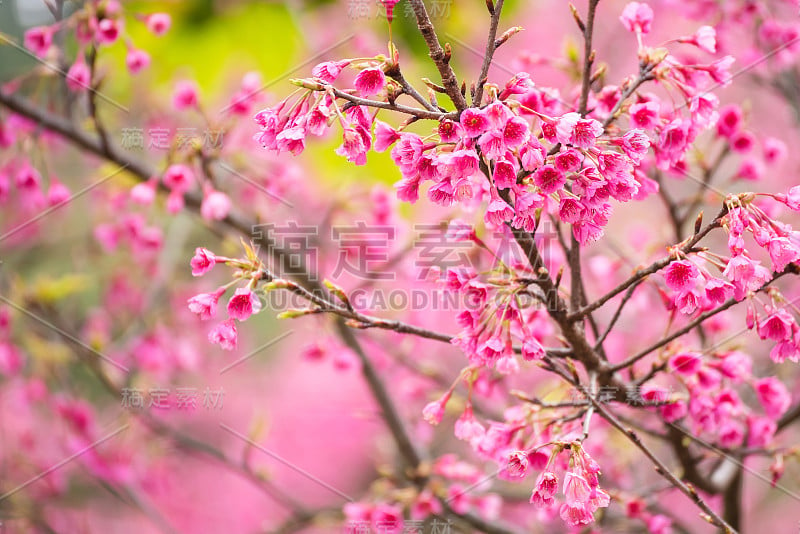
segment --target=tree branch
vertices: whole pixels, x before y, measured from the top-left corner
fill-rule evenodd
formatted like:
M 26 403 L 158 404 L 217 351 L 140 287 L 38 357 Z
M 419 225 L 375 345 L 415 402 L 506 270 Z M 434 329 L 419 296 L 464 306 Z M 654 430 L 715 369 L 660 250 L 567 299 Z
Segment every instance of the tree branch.
M 472 101 L 472 105 L 480 107 L 482 98 L 484 85 L 488 78 L 488 74 L 497 45 L 496 38 L 504 0 L 497 0 L 491 18 L 489 31 L 482 65 Z
M 732 307 L 740 302 L 734 298 L 731 298 L 716 308 L 700 315 L 682 328 L 658 341 L 635 355 L 611 367 L 611 372 L 616 372 L 632 365 L 652 352 L 666 345 L 672 341 L 686 334 L 696 327 L 715 315 Z M 783 272 L 775 274 L 773 278 L 760 287 L 756 292 L 760 292 L 764 290 L 778 279 L 787 274 L 796 272 L 798 269 L 791 264 Z
M 450 52 L 443 49 L 440 43 L 437 35 L 426 8 L 422 0 L 408 0 L 412 7 L 417 21 L 417 26 L 423 37 L 429 50 L 429 55 L 435 64 L 441 76 L 442 83 L 458 112 L 462 111 L 468 107 L 465 99 L 458 84 L 458 80 L 450 64 Z

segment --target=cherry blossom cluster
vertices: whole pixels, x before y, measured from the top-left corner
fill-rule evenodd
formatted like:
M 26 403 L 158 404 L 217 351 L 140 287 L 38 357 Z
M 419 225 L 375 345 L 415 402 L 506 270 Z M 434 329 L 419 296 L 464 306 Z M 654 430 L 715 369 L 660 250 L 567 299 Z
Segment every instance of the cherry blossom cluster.
M 489 482 L 482 470 L 468 462 L 460 460 L 453 454 L 445 454 L 434 461 L 425 488 L 412 493 L 400 488 L 395 488 L 387 480 L 387 487 L 382 492 L 381 498 L 371 502 L 361 501 L 345 504 L 343 511 L 350 530 L 357 531 L 360 525 L 368 525 L 377 530 L 399 534 L 413 528 L 410 522 L 404 520 L 405 515 L 412 521 L 421 521 L 436 515 L 441 515 L 445 505 L 458 514 L 475 513 L 489 522 L 499 518 L 502 498 L 498 495 L 486 492 Z
M 566 449 L 569 457 L 568 469 L 564 472 L 564 479 L 562 488 L 564 501 L 559 508 L 559 514 L 563 521 L 573 527 L 588 525 L 594 521 L 594 513 L 600 508 L 608 507 L 610 500 L 609 495 L 599 487 L 600 466 L 583 448 L 579 442 L 571 443 Z M 544 469 L 537 479 L 536 484 L 530 499 L 531 503 L 538 507 L 547 508 L 554 506 L 559 484 L 558 479 L 552 465 L 563 449 L 564 445 L 556 445 Z
M 483 283 L 477 273 L 469 269 L 454 269 L 447 272 L 446 287 L 462 294 L 470 303 L 470 309 L 462 311 L 457 317 L 458 324 L 464 329 L 451 342 L 460 347 L 468 357 L 471 364 L 495 369 L 500 373 L 506 375 L 518 373 L 521 366 L 514 351 L 514 345 L 519 346 L 522 359 L 526 361 L 540 360 L 546 354 L 542 344 L 545 337 L 552 333 L 552 326 L 541 307 L 529 305 L 534 301 L 530 293 L 530 279 L 515 280 L 506 286 L 504 277 Z
M 642 401 L 661 404 L 656 409 L 666 423 L 687 425 L 696 436 L 724 449 L 732 450 L 744 446 L 759 448 L 768 446 L 772 441 L 780 418 L 788 409 L 791 403 L 791 396 L 785 386 L 775 377 L 760 378 L 753 376 L 751 358 L 738 350 L 716 352 L 708 354 L 678 348 L 668 359 L 665 366 L 686 394 L 675 394 L 663 386 L 649 381 L 642 389 Z M 761 410 L 752 408 L 744 399 L 757 397 Z
M 770 216 L 756 201 L 757 195 L 748 193 L 729 197 L 726 211 L 721 223 L 727 232 L 729 257 L 705 251 L 689 256 L 683 255 L 678 247 L 673 248 L 676 259 L 662 270 L 666 285 L 672 291 L 671 304 L 682 313 L 691 315 L 710 310 L 731 298 L 740 301 L 753 294 L 773 278 L 774 273 L 780 273 L 800 258 L 800 234 L 788 225 Z M 763 313 L 756 308 L 757 299 L 750 298 L 748 329 L 757 325 L 759 337 L 777 342 L 770 356 L 774 361 L 781 362 L 788 358 L 795 362 L 800 360 L 798 326 L 792 314 L 780 305 L 781 298 L 776 290 L 770 290 L 770 302 L 763 305 Z M 762 265 L 746 247 L 744 238 L 749 232 L 753 241 L 767 253 L 772 265 L 771 269 Z M 788 195 L 767 195 L 795 210 L 800 210 L 797 204 L 800 188 L 794 186 Z M 722 277 L 714 276 L 711 269 L 719 271 Z
M 240 260 L 219 256 L 204 248 L 197 248 L 191 262 L 192 276 L 201 276 L 212 270 L 216 264 L 222 263 L 239 269 L 234 273 L 234 280 L 210 293 L 202 293 L 191 297 L 188 301 L 189 310 L 197 315 L 202 321 L 215 318 L 219 300 L 230 287 L 242 281 L 248 282 L 243 286 L 236 288 L 226 307 L 228 318 L 214 327 L 209 333 L 208 338 L 211 343 L 217 344 L 226 351 L 236 349 L 238 338 L 237 321 L 242 322 L 261 310 L 262 304 L 254 290 L 262 276 L 263 264 L 256 257 L 252 248 L 246 247 L 248 260 Z
M 75 92 L 83 92 L 94 89 L 94 84 L 98 80 L 92 80 L 92 66 L 87 63 L 86 53 L 89 48 L 106 47 L 123 40 L 127 49 L 126 66 L 131 74 L 136 74 L 149 66 L 151 58 L 144 50 L 136 48 L 125 30 L 125 14 L 122 4 L 116 0 L 94 0 L 68 17 L 54 24 L 47 26 L 37 26 L 26 31 L 24 37 L 25 46 L 40 58 L 49 59 L 54 51 L 54 38 L 58 32 L 69 31 L 76 38 L 78 45 L 77 60 L 67 69 L 66 82 L 69 89 Z M 156 36 L 164 35 L 171 27 L 171 17 L 164 12 L 136 16 Z
M 40 172 L 26 161 L 12 159 L 0 168 L 0 204 L 4 204 L 13 198 L 16 207 L 23 214 L 30 214 L 37 213 L 47 207 L 57 206 L 67 201 L 72 196 L 70 191 L 55 175 L 50 175 L 49 184 L 45 185 L 43 178 Z M 13 128 L 14 121 L 9 120 L 9 127 Z M 10 142 L 7 146 L 11 146 L 14 142 Z
M 379 95 L 391 104 L 401 89 L 384 73 L 397 67 L 398 58 L 352 59 L 322 63 L 312 70 L 313 77 L 297 81 L 300 93 L 258 113 L 255 118 L 261 130 L 255 137 L 265 148 L 301 154 L 307 135 L 322 135 L 336 121 L 343 130 L 343 142 L 336 152 L 357 164 L 364 164 L 370 148 L 380 153 L 392 146 L 391 156 L 404 178 L 396 184 L 398 199 L 414 203 L 418 198 L 421 184 L 432 182 L 426 194 L 433 203 L 445 206 L 486 202 L 484 221 L 495 227 L 506 223 L 532 232 L 543 212 L 555 214 L 562 221 L 571 225 L 576 238 L 582 245 L 599 239 L 612 211 L 611 199 L 623 202 L 643 198 L 658 187 L 638 169 L 655 164 L 661 169 L 685 166 L 684 156 L 699 132 L 717 122 L 717 98 L 706 89 L 713 84 L 728 84 L 732 58 L 726 57 L 708 64 L 682 62 L 663 48 L 640 47 L 641 78 L 628 80 L 621 87 L 607 86 L 589 103 L 592 110 L 585 118 L 560 100 L 553 90 L 537 88 L 529 73 L 521 72 L 500 87 L 488 83 L 485 101 L 464 110 L 455 118 L 442 111 L 437 128 L 427 136 L 396 129 L 370 115 L 368 97 Z M 674 105 L 653 95 L 638 94 L 632 104 L 627 101 L 626 89 L 647 79 L 657 80 L 674 91 L 681 105 Z M 632 16 L 625 11 L 621 21 L 639 36 L 648 32 L 651 19 L 639 14 Z M 702 49 L 713 50 L 714 32 L 706 27 L 696 37 L 679 40 Z M 347 66 L 357 70 L 352 89 L 340 90 L 334 87 Z M 607 127 L 624 111 L 630 116 L 630 129 Z
M 797 4 L 791 1 L 779 2 L 768 2 L 761 0 L 737 0 L 721 3 L 692 0 L 684 2 L 674 2 L 670 0 L 662 0 L 661 3 L 677 9 L 684 15 L 695 20 L 715 21 L 715 27 L 720 33 L 718 46 L 727 50 L 732 49 L 742 44 L 743 28 L 750 39 L 744 42 L 746 55 L 754 59 L 762 58 L 765 53 L 770 53 L 770 62 L 781 68 L 790 67 L 800 51 L 798 40 L 800 33 L 800 23 L 796 22 Z

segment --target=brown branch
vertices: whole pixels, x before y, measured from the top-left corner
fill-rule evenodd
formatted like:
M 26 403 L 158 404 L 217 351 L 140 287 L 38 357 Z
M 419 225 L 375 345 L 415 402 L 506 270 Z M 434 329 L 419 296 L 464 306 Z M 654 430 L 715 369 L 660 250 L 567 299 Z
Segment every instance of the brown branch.
M 400 84 L 404 92 L 425 107 L 428 111 L 435 112 L 439 112 L 436 106 L 429 102 L 406 80 L 398 65 L 397 68 L 387 72 L 390 77 Z
M 484 85 L 488 78 L 489 71 L 497 45 L 496 39 L 501 13 L 503 8 L 504 0 L 497 0 L 492 13 L 486 46 L 482 66 L 478 77 L 474 95 L 472 99 L 472 105 L 480 107 L 482 98 Z
M 618 320 L 625 306 L 632 297 L 636 289 L 642 281 L 642 279 L 629 287 L 605 330 L 595 343 L 595 348 L 597 349 L 602 346 L 602 344 L 610 333 Z
M 707 505 L 694 487 L 684 482 L 672 473 L 666 465 L 658 458 L 632 429 L 626 427 L 600 402 L 593 396 L 587 396 L 594 406 L 598 413 L 614 427 L 626 436 L 636 447 L 640 449 L 655 466 L 657 472 L 669 481 L 678 489 L 692 500 L 707 516 L 706 520 L 719 527 L 727 534 L 735 534 L 736 530 Z
M 329 85 L 325 85 L 323 90 L 332 92 L 337 97 L 353 103 L 353 104 L 393 111 L 413 116 L 419 119 L 443 120 L 448 118 L 456 120 L 459 114 L 437 111 L 432 111 L 408 106 L 401 104 L 392 103 L 368 99 L 356 96 Z
M 656 65 L 657 64 L 649 64 L 645 65 L 640 65 L 640 73 L 636 80 L 626 87 L 621 94 L 620 98 L 610 112 L 608 117 L 602 122 L 604 128 L 607 128 L 617 119 L 622 108 L 627 99 L 645 82 L 654 79 L 652 72 Z
M 584 26 L 584 62 L 583 67 L 581 93 L 579 103 L 579 113 L 584 117 L 587 112 L 588 98 L 591 85 L 591 71 L 594 60 L 594 53 L 592 46 L 594 25 L 596 10 L 599 0 L 589 0 L 587 20 Z
M 599 308 L 615 296 L 624 291 L 630 286 L 665 267 L 677 259 L 673 256 L 667 256 L 642 269 L 638 269 L 632 276 L 620 284 L 605 295 L 592 303 L 569 315 L 568 320 L 575 321 Z M 707 235 L 710 231 L 721 226 L 721 220 L 727 212 L 727 207 L 724 207 L 714 220 L 685 242 L 679 249 L 684 254 L 691 252 L 697 243 Z
M 437 35 L 426 8 L 422 0 L 408 0 L 413 9 L 419 30 L 423 37 L 429 50 L 429 55 L 439 71 L 443 85 L 458 112 L 462 111 L 468 107 L 464 96 L 461 92 L 457 78 L 450 64 L 450 53 L 442 48 Z

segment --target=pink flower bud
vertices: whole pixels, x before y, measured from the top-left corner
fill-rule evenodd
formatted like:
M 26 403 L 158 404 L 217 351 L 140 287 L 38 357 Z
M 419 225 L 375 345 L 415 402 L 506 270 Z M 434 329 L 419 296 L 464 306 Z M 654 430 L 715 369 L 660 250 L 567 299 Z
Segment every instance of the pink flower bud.
M 52 43 L 53 31 L 51 27 L 44 26 L 31 28 L 24 33 L 24 43 L 26 47 L 39 57 L 45 57 Z
M 327 62 L 324 62 L 317 65 L 312 69 L 312 75 L 328 83 L 332 83 L 337 79 L 340 74 L 342 69 L 350 63 L 349 61 L 331 61 Z
M 702 365 L 702 361 L 699 355 L 694 353 L 686 352 L 673 356 L 669 361 L 669 368 L 676 373 L 686 376 L 690 376 L 696 374 Z
M 227 195 L 218 191 L 213 191 L 205 195 L 204 199 L 201 205 L 201 216 L 208 221 L 224 219 L 230 211 L 231 205 L 231 201 Z
M 48 204 L 51 206 L 55 206 L 70 201 L 71 193 L 65 185 L 58 180 L 52 179 L 48 190 L 47 197 Z
M 150 65 L 150 56 L 143 50 L 131 48 L 128 52 L 126 58 L 126 65 L 131 74 L 136 74 Z
M 430 425 L 438 425 L 441 421 L 444 415 L 446 405 L 450 397 L 450 391 L 441 398 L 426 405 L 423 410 L 423 417 Z
M 788 152 L 785 142 L 775 138 L 769 137 L 763 140 L 763 150 L 765 162 L 769 165 L 777 164 L 784 160 Z
M 191 108 L 195 108 L 198 106 L 199 98 L 198 94 L 199 90 L 197 84 L 193 81 L 184 80 L 177 83 L 173 93 L 173 107 L 177 110 L 185 110 Z
M 163 13 L 154 13 L 147 16 L 146 23 L 148 30 L 157 36 L 162 36 L 168 31 L 171 25 L 171 18 L 169 14 Z
M 15 346 L 8 342 L 0 342 L 0 376 L 10 377 L 16 375 L 21 370 L 23 363 L 22 356 L 20 352 Z
M 211 343 L 219 344 L 222 349 L 230 351 L 236 349 L 238 334 L 235 323 L 233 319 L 227 319 L 213 328 L 209 334 L 208 338 Z
M 637 33 L 646 34 L 650 32 L 654 14 L 652 9 L 646 4 L 635 2 L 630 2 L 624 9 L 619 19 L 628 31 Z
M 69 89 L 75 92 L 82 92 L 87 90 L 90 88 L 91 78 L 91 73 L 89 67 L 80 57 L 70 68 L 66 77 L 66 84 Z
M 165 172 L 163 178 L 164 185 L 171 190 L 183 193 L 189 190 L 192 186 L 195 180 L 195 176 L 194 173 L 190 167 L 184 164 L 172 164 Z
M 387 20 L 391 23 L 393 21 L 395 5 L 400 1 L 398 0 L 380 0 L 380 3 L 385 7 L 386 11 Z
M 109 45 L 116 41 L 119 36 L 120 32 L 121 21 L 118 19 L 105 18 L 99 22 L 97 26 L 96 36 L 98 41 L 101 45 Z
M 150 181 L 140 183 L 135 185 L 130 192 L 130 200 L 135 203 L 146 206 L 152 204 L 155 198 L 156 193 L 155 189 L 156 185 L 154 181 L 150 180 Z
M 167 212 L 174 215 L 179 212 L 184 208 L 185 204 L 185 200 L 182 191 L 174 190 L 168 195 L 167 200 L 166 208 Z

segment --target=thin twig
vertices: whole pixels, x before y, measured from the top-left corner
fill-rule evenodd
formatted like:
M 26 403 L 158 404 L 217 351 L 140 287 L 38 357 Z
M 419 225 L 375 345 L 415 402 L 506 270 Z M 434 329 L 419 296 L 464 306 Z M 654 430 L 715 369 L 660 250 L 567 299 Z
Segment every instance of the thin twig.
M 632 276 L 620 284 L 605 295 L 592 303 L 569 315 L 568 320 L 572 321 L 577 320 L 599 308 L 615 296 L 624 291 L 630 286 L 665 267 L 677 259 L 671 255 L 661 259 L 642 269 L 637 270 Z M 727 207 L 724 207 L 714 220 L 685 242 L 679 249 L 684 255 L 693 250 L 694 246 L 710 232 L 715 229 L 721 226 L 722 219 L 727 212 Z
M 408 0 L 413 9 L 419 30 L 423 37 L 429 50 L 429 55 L 439 71 L 443 85 L 458 112 L 462 111 L 468 107 L 459 85 L 458 80 L 450 64 L 450 53 L 442 48 L 426 8 L 422 0 Z
M 421 119 L 442 120 L 447 118 L 452 119 L 457 119 L 459 114 L 450 112 L 433 111 L 407 106 L 402 104 L 392 103 L 368 99 L 356 96 L 331 86 L 325 86 L 324 90 L 331 92 L 338 97 L 358 105 L 388 110 L 406 114 Z
M 472 105 L 480 107 L 482 98 L 484 85 L 487 80 L 489 71 L 497 45 L 496 40 L 497 33 L 504 2 L 504 0 L 497 0 L 491 18 L 486 47 L 485 49 L 483 63 L 478 77 L 474 95 L 472 101 Z
M 711 508 L 707 504 L 692 486 L 684 482 L 674 475 L 666 465 L 649 449 L 632 429 L 626 427 L 600 402 L 593 396 L 587 396 L 599 414 L 613 426 L 622 433 L 638 448 L 645 454 L 656 467 L 656 471 L 692 500 L 707 516 L 707 520 L 719 527 L 727 534 L 736 534 L 735 530 Z

